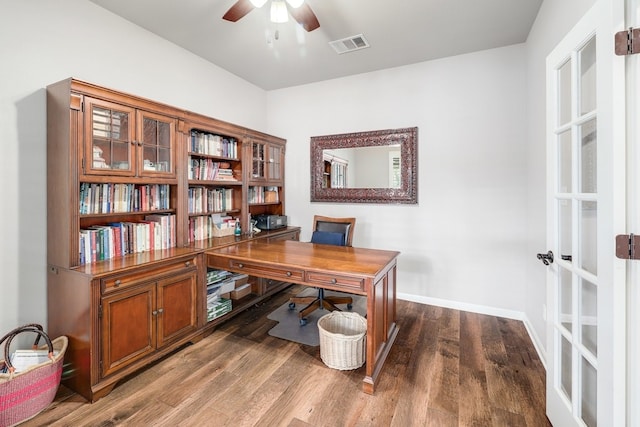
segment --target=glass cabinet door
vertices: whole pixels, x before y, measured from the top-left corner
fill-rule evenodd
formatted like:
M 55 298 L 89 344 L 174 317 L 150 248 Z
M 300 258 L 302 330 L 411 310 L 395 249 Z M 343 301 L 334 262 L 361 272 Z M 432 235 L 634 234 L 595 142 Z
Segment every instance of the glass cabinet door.
M 270 145 L 268 148 L 268 156 L 267 160 L 268 170 L 268 179 L 271 181 L 282 181 L 282 167 L 281 163 L 282 155 L 282 148 L 278 146 L 274 146 Z
M 134 173 L 133 155 L 134 125 L 134 110 L 125 106 L 97 100 L 86 98 L 85 103 L 85 129 L 86 141 L 84 169 L 86 174 L 119 174 L 130 175 Z
M 266 179 L 265 160 L 265 144 L 253 142 L 252 145 L 252 179 Z
M 141 153 L 138 166 L 140 171 L 140 175 L 174 174 L 173 147 L 173 138 L 175 127 L 175 121 L 171 118 L 160 115 L 147 112 L 140 112 L 138 122 L 140 135 L 139 137 Z

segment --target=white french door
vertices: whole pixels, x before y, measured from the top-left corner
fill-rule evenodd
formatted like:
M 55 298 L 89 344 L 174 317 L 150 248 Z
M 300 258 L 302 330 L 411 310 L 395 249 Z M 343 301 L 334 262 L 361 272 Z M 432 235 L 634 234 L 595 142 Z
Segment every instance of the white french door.
M 624 232 L 625 206 L 624 112 L 625 108 L 623 59 L 614 56 L 613 33 L 615 15 L 622 15 L 624 0 L 597 0 L 592 8 L 564 38 L 547 58 L 547 243 L 554 256 L 547 269 L 547 415 L 554 426 L 625 426 L 625 350 L 625 282 L 624 261 L 615 258 L 615 235 Z

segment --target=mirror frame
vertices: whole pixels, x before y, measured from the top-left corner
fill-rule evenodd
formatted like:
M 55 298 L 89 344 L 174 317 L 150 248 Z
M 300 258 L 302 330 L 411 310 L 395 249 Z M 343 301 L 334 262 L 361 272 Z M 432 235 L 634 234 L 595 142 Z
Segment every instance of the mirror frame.
M 366 203 L 393 204 L 417 204 L 417 192 L 418 170 L 417 165 L 418 131 L 417 127 L 392 129 L 311 137 L 311 202 Z M 400 143 L 401 153 L 401 188 L 323 188 L 323 150 L 377 146 L 395 145 Z

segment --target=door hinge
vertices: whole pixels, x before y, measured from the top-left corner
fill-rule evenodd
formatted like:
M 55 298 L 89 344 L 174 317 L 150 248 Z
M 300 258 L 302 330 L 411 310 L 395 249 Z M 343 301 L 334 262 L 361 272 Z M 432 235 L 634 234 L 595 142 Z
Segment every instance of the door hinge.
M 622 56 L 639 53 L 640 51 L 640 29 L 635 29 L 630 27 L 627 31 L 621 31 L 615 34 L 615 51 L 616 55 Z
M 640 236 L 632 234 L 626 235 L 616 235 L 616 257 L 623 259 L 628 259 L 635 260 L 640 259 Z
M 101 303 L 98 307 L 98 318 L 102 318 L 103 312 L 103 308 Z

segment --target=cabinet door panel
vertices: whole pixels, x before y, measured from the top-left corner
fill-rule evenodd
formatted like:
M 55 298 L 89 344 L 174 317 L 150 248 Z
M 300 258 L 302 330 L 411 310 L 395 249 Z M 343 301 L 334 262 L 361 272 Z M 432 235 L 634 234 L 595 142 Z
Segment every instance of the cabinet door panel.
M 175 136 L 176 120 L 159 114 L 143 111 L 138 111 L 138 139 L 141 151 L 138 161 L 138 169 L 141 176 L 175 176 Z
M 277 184 L 281 185 L 283 181 L 282 168 L 282 147 L 270 145 L 268 149 L 267 165 L 268 165 L 267 171 L 267 175 L 269 180 L 272 184 Z
M 129 107 L 106 101 L 85 97 L 85 147 L 83 155 L 85 174 L 112 175 L 134 175 L 134 160 L 135 110 Z
M 266 179 L 266 171 L 265 167 L 266 159 L 266 149 L 265 144 L 254 142 L 251 147 L 252 157 L 251 155 L 252 163 L 252 170 L 251 179 L 260 181 Z
M 155 283 L 108 297 L 102 299 L 102 319 L 101 323 L 102 331 L 102 366 L 101 373 L 103 377 L 116 371 L 155 351 L 156 345 L 156 324 L 153 313 L 155 309 L 156 291 Z
M 158 326 L 158 347 L 163 346 L 167 342 L 197 328 L 197 316 L 196 291 L 197 287 L 196 272 L 191 272 L 175 277 L 165 279 L 158 282 L 158 298 L 157 305 L 158 316 L 157 320 Z

